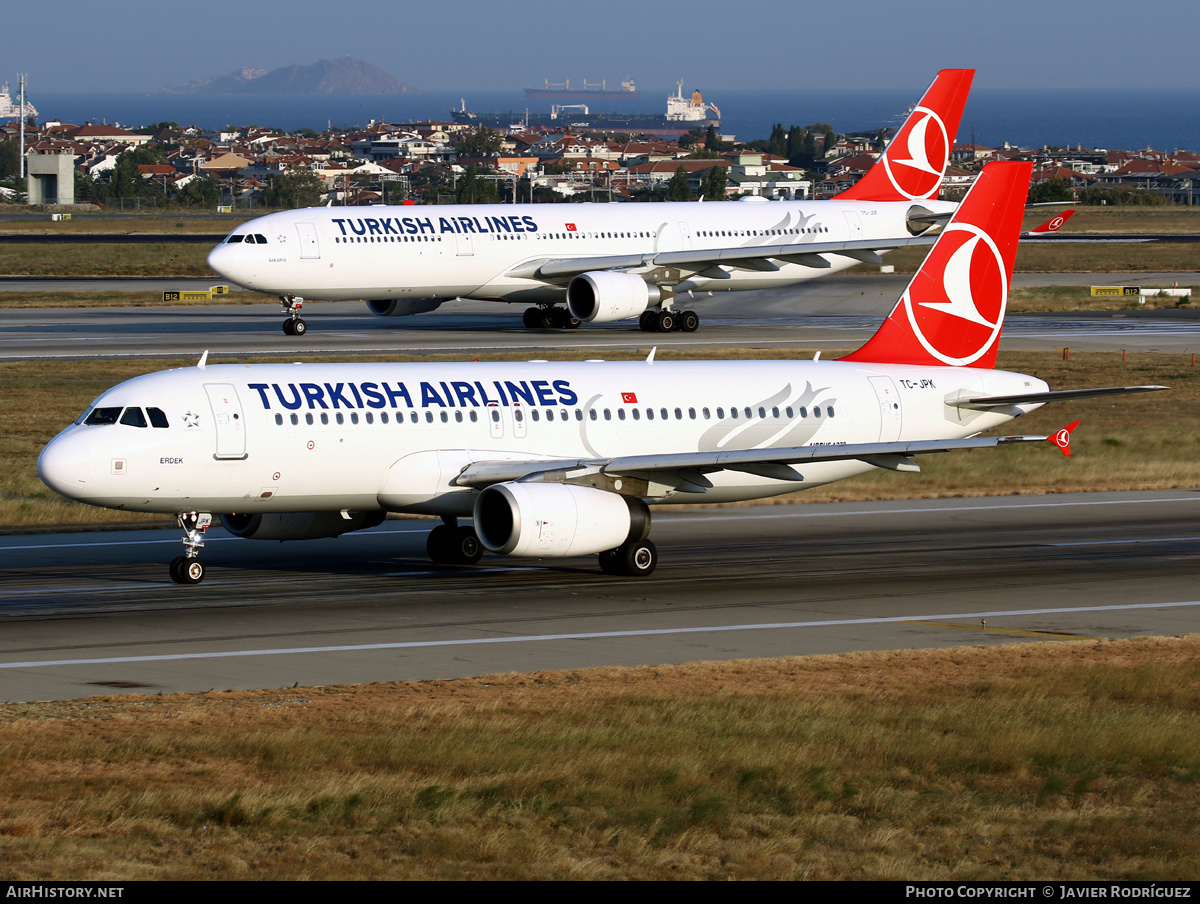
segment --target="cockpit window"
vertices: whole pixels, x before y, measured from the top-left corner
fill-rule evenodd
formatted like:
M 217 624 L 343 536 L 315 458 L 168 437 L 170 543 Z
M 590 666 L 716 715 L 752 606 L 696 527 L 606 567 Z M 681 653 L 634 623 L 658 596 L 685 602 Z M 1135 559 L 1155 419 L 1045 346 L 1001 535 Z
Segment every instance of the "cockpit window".
M 265 236 L 261 234 L 254 234 L 252 237 L 254 241 L 258 244 L 267 244 L 267 240 Z
M 168 420 L 164 412 L 160 408 L 150 407 L 146 409 L 151 425 L 155 428 L 169 428 Z
M 228 236 L 227 243 L 231 244 L 240 243 L 245 239 L 245 234 L 236 234 Z
M 135 407 L 130 407 L 125 409 L 124 413 L 120 419 L 120 424 L 130 426 L 144 428 L 148 426 L 145 416 L 141 408 Z
M 119 407 L 96 407 L 89 413 L 84 421 L 84 425 L 107 425 L 116 424 L 121 413 L 122 409 Z

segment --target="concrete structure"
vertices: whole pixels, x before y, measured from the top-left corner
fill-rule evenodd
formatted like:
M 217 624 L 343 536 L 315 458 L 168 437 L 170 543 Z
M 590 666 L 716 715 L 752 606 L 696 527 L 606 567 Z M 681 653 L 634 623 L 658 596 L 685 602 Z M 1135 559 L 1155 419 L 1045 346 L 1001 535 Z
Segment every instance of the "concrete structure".
M 75 154 L 69 151 L 62 153 L 55 151 L 40 152 L 31 150 L 26 157 L 28 203 L 39 205 L 71 205 L 75 204 L 74 191 L 74 168 Z

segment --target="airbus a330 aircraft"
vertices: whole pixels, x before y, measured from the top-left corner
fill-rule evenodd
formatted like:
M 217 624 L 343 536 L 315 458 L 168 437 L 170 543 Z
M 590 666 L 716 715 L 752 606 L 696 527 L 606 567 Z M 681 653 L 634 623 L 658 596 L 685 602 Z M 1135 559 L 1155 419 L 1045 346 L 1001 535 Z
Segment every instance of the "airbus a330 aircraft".
M 675 309 L 679 295 L 783 286 L 842 270 L 862 262 L 879 263 L 881 252 L 908 245 L 932 243 L 928 230 L 947 220 L 957 205 L 936 200 L 975 70 L 942 70 L 880 158 L 854 187 L 829 201 L 767 202 L 760 198 L 715 203 L 466 205 L 446 207 L 313 208 L 272 214 L 241 225 L 208 255 L 208 264 L 216 273 L 245 288 L 281 296 L 285 333 L 302 336 L 308 329 L 300 314 L 303 300 L 367 300 L 368 309 L 380 316 L 422 313 L 456 297 L 531 305 L 523 319 L 527 328 L 578 327 L 581 321 L 608 322 L 637 317 L 643 330 L 696 330 L 700 321 L 695 312 Z
M 39 475 L 53 490 L 77 500 L 114 509 L 178 514 L 186 552 L 171 564 L 171 577 L 182 584 L 201 581 L 206 568 L 197 555 L 214 514 L 237 537 L 276 540 L 329 537 L 378 524 L 391 512 L 442 516 L 428 538 L 428 554 L 437 563 L 473 563 L 483 551 L 530 558 L 598 554 L 601 569 L 614 574 L 649 575 L 657 563 L 648 504 L 750 500 L 817 486 L 878 468 L 915 472 L 914 455 L 1049 439 L 1068 453 L 1070 426 L 1051 436 L 976 436 L 1050 401 L 1163 387 L 1131 387 L 1053 392 L 1039 378 L 993 370 L 1031 166 L 1025 163 L 989 163 L 884 325 L 864 347 L 838 361 L 654 362 L 503 363 L 200 365 L 137 377 L 103 393 L 76 422 L 48 444 L 38 460 Z

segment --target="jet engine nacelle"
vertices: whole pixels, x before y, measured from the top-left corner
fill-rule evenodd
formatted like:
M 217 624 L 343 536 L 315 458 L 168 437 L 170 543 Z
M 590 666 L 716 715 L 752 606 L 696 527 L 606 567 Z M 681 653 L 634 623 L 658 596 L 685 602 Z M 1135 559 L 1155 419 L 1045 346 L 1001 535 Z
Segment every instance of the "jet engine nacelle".
M 490 486 L 481 492 L 474 506 L 474 526 L 480 541 L 491 552 L 516 556 L 557 557 L 593 554 L 618 547 L 627 541 L 644 539 L 650 528 L 650 512 L 641 500 L 594 488 L 550 483 L 502 483 Z
M 611 322 L 640 316 L 647 308 L 661 301 L 661 293 L 658 287 L 647 283 L 642 277 L 622 272 L 610 271 L 589 271 L 574 277 L 567 287 L 567 306 L 573 317 L 586 322 Z
M 324 512 L 270 513 L 220 515 L 222 525 L 232 534 L 241 538 L 264 540 L 300 540 L 336 537 L 344 533 L 376 526 L 384 520 L 386 512 L 348 512 L 349 517 L 343 517 L 341 512 Z
M 429 298 L 405 298 L 401 299 L 385 299 L 367 300 L 368 309 L 377 316 L 405 316 L 433 311 L 441 305 L 443 299 Z

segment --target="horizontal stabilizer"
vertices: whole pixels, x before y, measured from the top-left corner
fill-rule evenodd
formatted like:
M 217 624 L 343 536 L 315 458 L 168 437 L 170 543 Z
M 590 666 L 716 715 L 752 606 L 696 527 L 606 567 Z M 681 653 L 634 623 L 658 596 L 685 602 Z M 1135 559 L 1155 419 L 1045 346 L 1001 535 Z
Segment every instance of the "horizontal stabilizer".
M 947 401 L 946 404 L 953 407 L 984 410 L 1014 405 L 1076 400 L 1094 397 L 1157 391 L 1169 389 L 1169 387 L 1158 385 L 1143 385 L 1141 386 L 1109 387 L 1088 389 L 1053 391 L 1001 396 L 975 397 Z

